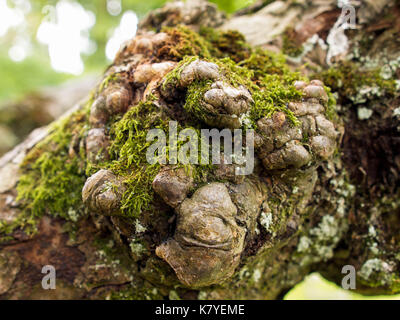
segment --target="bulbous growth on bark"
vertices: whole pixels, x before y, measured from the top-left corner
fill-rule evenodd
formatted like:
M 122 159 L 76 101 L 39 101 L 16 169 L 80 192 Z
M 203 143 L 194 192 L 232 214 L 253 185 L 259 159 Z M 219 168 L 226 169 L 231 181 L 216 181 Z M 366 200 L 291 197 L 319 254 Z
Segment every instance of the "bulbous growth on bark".
M 110 171 L 102 169 L 87 179 L 82 191 L 82 200 L 87 207 L 97 213 L 109 216 L 120 214 L 121 199 L 124 192 L 124 187 L 122 181 Z
M 160 195 L 163 200 L 171 207 L 176 208 L 186 197 L 188 193 L 194 184 L 193 178 L 191 172 L 187 172 L 184 168 L 171 168 L 167 167 L 159 172 L 153 181 L 152 186 L 155 192 Z
M 222 183 L 212 183 L 197 190 L 192 197 L 184 200 L 178 209 L 177 227 L 173 238 L 156 248 L 156 254 L 168 262 L 174 270 L 181 282 L 192 288 L 203 287 L 222 282 L 232 276 L 240 260 L 240 255 L 243 250 L 245 229 L 238 226 L 235 220 L 237 210 L 231 199 L 227 188 Z
M 275 194 L 277 189 L 299 188 L 298 197 L 293 197 L 292 204 L 299 215 L 310 199 L 317 177 L 316 171 L 321 162 L 332 157 L 339 136 L 334 125 L 326 116 L 327 95 L 321 81 L 314 80 L 310 82 L 298 81 L 293 84 L 304 98 L 288 102 L 286 111 L 277 111 L 256 120 L 256 143 L 255 172 L 249 177 L 236 177 L 236 165 L 226 161 L 231 155 L 221 154 L 222 163 L 210 169 L 205 186 L 195 177 L 196 167 L 189 169 L 177 166 L 162 166 L 151 180 L 151 189 L 175 212 L 176 228 L 168 238 L 162 238 L 154 253 L 171 266 L 180 282 L 186 287 L 199 288 L 222 283 L 232 277 L 241 262 L 241 258 L 261 234 L 256 226 L 260 223 L 276 242 L 289 225 L 293 229 L 297 229 L 297 222 L 290 218 L 295 213 L 294 209 L 286 216 L 280 213 L 281 209 L 272 199 L 283 196 Z M 235 129 L 244 127 L 244 119 L 254 112 L 256 103 L 248 87 L 235 81 L 236 75 L 217 63 L 206 61 L 196 57 L 180 64 L 172 61 L 149 63 L 150 58 L 171 40 L 170 35 L 145 33 L 130 42 L 118 55 L 116 61 L 130 60 L 130 66 L 120 69 L 116 64 L 107 76 L 118 80 L 99 91 L 91 108 L 90 124 L 94 127 L 87 133 L 86 144 L 87 157 L 94 163 L 100 154 L 106 160 L 109 141 L 107 125 L 112 115 L 127 113 L 133 104 L 145 101 L 151 96 L 160 112 L 156 117 L 177 117 L 180 123 L 197 119 L 199 123 L 211 127 Z M 137 175 L 148 166 L 143 163 L 141 168 L 130 168 L 120 177 L 107 170 L 100 170 L 87 180 L 82 192 L 84 204 L 91 210 L 102 215 L 111 216 L 111 223 L 120 233 L 131 239 L 136 237 L 129 226 L 132 221 L 130 217 L 123 217 L 122 203 L 126 190 L 124 180 L 133 174 Z M 185 105 L 178 101 L 185 90 L 187 95 Z M 133 127 L 147 120 L 143 118 L 138 121 L 134 120 Z M 133 198 L 141 186 L 137 185 L 132 193 Z M 129 76 L 126 80 L 118 79 L 121 75 Z M 297 122 L 293 124 L 293 118 L 289 118 L 290 112 Z M 125 124 L 123 130 L 130 130 Z M 130 87 L 137 88 L 131 93 Z M 272 178 L 272 186 L 267 180 Z M 140 143 L 133 140 L 132 145 Z
M 333 155 L 337 145 L 337 139 L 339 135 L 335 128 L 333 123 L 326 118 L 324 105 L 327 101 L 327 94 L 324 89 L 322 82 L 314 80 L 307 85 L 304 81 L 294 83 L 296 87 L 304 92 L 304 100 L 300 102 L 291 102 L 287 105 L 300 122 L 300 126 L 293 126 L 288 120 L 283 112 L 277 112 L 270 118 L 263 118 L 259 120 L 257 124 L 260 129 L 260 135 L 258 139 L 258 147 L 260 151 L 260 156 L 264 165 L 267 170 L 278 170 L 292 167 L 297 168 L 303 167 L 314 160 L 326 160 Z

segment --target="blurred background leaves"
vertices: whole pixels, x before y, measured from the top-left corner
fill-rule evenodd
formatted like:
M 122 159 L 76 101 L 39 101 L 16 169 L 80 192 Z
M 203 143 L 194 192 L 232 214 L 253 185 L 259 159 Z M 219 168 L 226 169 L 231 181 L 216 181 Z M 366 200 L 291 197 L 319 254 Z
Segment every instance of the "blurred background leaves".
M 56 85 L 66 80 L 91 73 L 101 73 L 109 63 L 120 44 L 124 39 L 132 37 L 135 33 L 136 15 L 139 20 L 149 11 L 162 6 L 167 1 L 163 0 L 58 0 L 0 0 L 0 102 L 5 99 L 14 99 L 25 93 L 46 85 Z M 220 8 L 228 14 L 251 3 L 253 0 L 213 0 Z

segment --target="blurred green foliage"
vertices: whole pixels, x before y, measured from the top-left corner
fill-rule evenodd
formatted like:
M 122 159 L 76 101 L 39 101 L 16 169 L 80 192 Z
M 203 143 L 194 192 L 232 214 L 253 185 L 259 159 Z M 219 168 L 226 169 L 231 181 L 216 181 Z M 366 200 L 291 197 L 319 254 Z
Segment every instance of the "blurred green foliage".
M 38 52 L 21 62 L 16 63 L 11 60 L 8 55 L 8 51 L 1 47 L 0 52 L 0 100 L 7 99 L 16 98 L 22 94 L 29 92 L 41 86 L 55 85 L 73 77 L 73 76 L 62 73 L 55 72 L 51 67 L 47 55 L 47 51 L 41 52 L 41 54 Z
M 6 35 L 0 38 L 0 101 L 6 99 L 14 99 L 27 92 L 29 92 L 45 85 L 56 85 L 68 79 L 74 78 L 75 76 L 54 71 L 51 66 L 46 45 L 40 44 L 36 39 L 37 30 L 40 24 L 46 16 L 46 6 L 55 6 L 59 0 L 30 0 L 31 6 L 31 10 L 25 17 L 25 21 L 28 27 L 24 32 L 31 42 L 31 53 L 26 59 L 21 62 L 15 62 L 10 59 L 8 52 L 18 34 L 16 29 L 11 28 Z M 122 14 L 128 10 L 134 11 L 140 19 L 151 10 L 162 6 L 167 0 L 121 0 L 122 12 L 115 16 L 111 15 L 107 9 L 107 0 L 77 0 L 84 8 L 94 13 L 96 17 L 96 23 L 90 31 L 90 39 L 96 42 L 97 48 L 95 53 L 89 56 L 81 55 L 85 65 L 85 72 L 83 76 L 88 73 L 101 73 L 109 63 L 106 58 L 105 51 L 106 44 L 114 29 L 119 25 Z M 210 0 L 217 4 L 219 8 L 229 14 L 253 2 L 253 0 Z M 10 8 L 14 7 L 13 0 L 7 0 L 7 3 Z

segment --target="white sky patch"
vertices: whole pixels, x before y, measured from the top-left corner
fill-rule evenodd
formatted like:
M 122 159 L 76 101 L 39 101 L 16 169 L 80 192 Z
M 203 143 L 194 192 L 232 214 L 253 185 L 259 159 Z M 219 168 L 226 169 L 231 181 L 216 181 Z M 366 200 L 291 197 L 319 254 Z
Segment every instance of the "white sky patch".
M 9 50 L 9 57 L 15 62 L 20 62 L 27 58 L 30 53 L 31 53 L 32 49 L 32 45 L 29 37 L 21 35 L 17 37 L 16 38 L 14 42 L 14 43 Z
M 30 12 L 32 8 L 30 1 L 31 0 L 12 0 L 12 4 L 13 2 L 15 6 L 16 7 L 24 12 L 25 14 Z
M 8 52 L 10 59 L 15 62 L 19 62 L 22 61 L 31 53 L 32 49 L 31 39 L 27 30 L 28 26 L 25 17 L 25 15 L 31 11 L 31 4 L 29 0 L 14 0 L 7 2 L 7 0 L 0 0 L 0 37 L 5 36 L 12 28 L 15 33 L 13 42 Z M 11 7 L 7 6 L 12 3 Z
M 81 57 L 81 53 L 91 54 L 95 51 L 96 47 L 95 43 L 89 38 L 89 31 L 95 25 L 96 18 L 94 13 L 83 8 L 78 2 L 72 1 L 61 0 L 55 6 L 47 6 L 44 10 L 47 14 L 38 29 L 37 36 L 38 41 L 48 46 L 49 53 L 51 64 L 54 70 L 61 72 L 70 73 L 76 75 L 81 74 L 84 70 L 84 64 Z
M 14 8 L 10 8 L 7 4 L 7 0 L 0 0 L 0 37 L 4 36 L 8 32 L 10 28 L 16 27 L 23 23 L 24 21 L 24 11 L 18 7 Z
M 122 9 L 121 0 L 107 0 L 107 10 L 110 15 L 115 16 L 119 15 L 121 13 Z
M 114 31 L 111 37 L 108 41 L 106 47 L 106 55 L 107 59 L 112 60 L 116 57 L 115 56 L 123 43 L 135 36 L 137 29 L 138 19 L 136 15 L 133 11 L 126 11 L 123 15 L 121 19 L 120 24 Z

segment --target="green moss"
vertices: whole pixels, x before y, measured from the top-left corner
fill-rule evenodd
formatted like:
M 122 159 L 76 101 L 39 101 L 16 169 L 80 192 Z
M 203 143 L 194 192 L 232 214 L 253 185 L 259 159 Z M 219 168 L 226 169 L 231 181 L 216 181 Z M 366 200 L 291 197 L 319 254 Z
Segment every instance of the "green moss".
M 164 27 L 161 31 L 166 33 L 171 36 L 172 42 L 163 48 L 163 52 L 169 56 L 178 60 L 180 60 L 186 56 L 198 56 L 202 58 L 210 58 L 209 45 L 204 38 L 197 33 L 186 27 L 182 25 L 175 27 Z
M 263 117 L 270 117 L 275 111 L 283 111 L 295 126 L 299 122 L 287 106 L 289 102 L 302 99 L 302 93 L 294 87 L 294 81 L 299 80 L 308 80 L 298 72 L 294 72 L 290 70 L 283 55 L 257 48 L 253 49 L 246 45 L 242 36 L 235 32 L 222 32 L 203 27 L 198 35 L 184 27 L 167 29 L 170 34 L 183 34 L 188 39 L 196 38 L 196 42 L 202 45 L 194 45 L 195 49 L 190 51 L 190 55 L 183 58 L 176 68 L 167 75 L 164 84 L 164 88 L 169 84 L 176 83 L 184 67 L 197 58 L 216 63 L 231 85 L 235 86 L 242 85 L 246 86 L 252 95 L 254 102 L 249 114 L 249 118 L 255 128 L 257 120 Z M 204 92 L 209 88 L 211 82 L 205 81 L 194 81 L 188 88 L 186 97 L 185 110 L 201 121 L 205 116 L 204 111 L 199 102 Z M 334 106 L 336 102 L 332 94 L 327 89 L 329 98 L 327 106 L 327 116 L 331 119 L 335 116 Z
M 68 159 L 64 154 L 67 150 L 59 150 L 60 154 L 56 156 L 51 152 L 43 152 L 39 158 L 31 165 L 26 166 L 27 174 L 23 175 L 20 180 L 17 188 L 18 194 L 18 199 L 26 203 L 25 209 L 29 210 L 33 216 L 37 217 L 46 211 L 54 215 L 59 215 L 68 219 L 67 212 L 74 208 L 79 204 L 81 196 L 79 190 L 81 190 L 85 181 L 85 177 L 82 170 L 79 167 L 79 159 Z
M 259 91 L 253 91 L 254 106 L 250 112 L 250 118 L 254 122 L 263 117 L 269 117 L 278 111 L 283 111 L 294 126 L 300 123 L 291 110 L 288 109 L 287 104 L 291 101 L 295 101 L 301 98 L 301 93 L 295 89 L 292 85 L 284 85 L 279 77 L 273 76 L 266 76 L 265 80 L 269 82 L 268 86 L 263 88 Z
M 254 72 L 254 81 L 260 81 L 265 74 L 271 74 L 286 75 L 291 74 L 290 70 L 286 62 L 285 57 L 281 54 L 272 52 L 258 48 L 257 48 L 250 54 L 249 58 L 239 63 L 239 65 L 243 65 Z
M 237 86 L 241 85 L 248 86 L 250 90 L 254 85 L 252 79 L 254 72 L 246 67 L 238 64 L 229 57 L 223 58 L 214 58 L 210 60 L 218 65 L 220 71 L 226 78 L 232 86 Z
M 282 46 L 282 52 L 287 55 L 289 56 L 296 57 L 302 54 L 303 50 L 303 46 L 296 41 L 298 37 L 294 29 L 293 28 L 290 28 L 286 29 L 282 36 L 283 43 Z
M 223 58 L 228 57 L 237 62 L 248 58 L 251 52 L 251 47 L 247 44 L 243 35 L 236 31 L 216 31 L 215 29 L 204 27 L 202 27 L 198 34 L 185 26 L 181 25 L 176 27 L 165 27 L 161 30 L 170 35 L 172 39 L 172 43 L 167 46 L 166 50 L 168 55 L 169 55 L 180 60 L 186 56 L 198 56 L 201 58 Z
M 184 67 L 197 58 L 199 58 L 216 63 L 233 86 L 242 85 L 246 86 L 252 94 L 255 102 L 250 114 L 250 118 L 254 122 L 265 116 L 270 116 L 276 111 L 284 111 L 293 124 L 298 124 L 293 114 L 287 107 L 287 102 L 301 99 L 301 93 L 293 87 L 294 81 L 303 79 L 298 72 L 292 72 L 287 65 L 284 56 L 260 49 L 253 50 L 245 43 L 245 39 L 240 33 L 232 31 L 224 32 L 218 31 L 208 28 L 202 28 L 198 34 L 183 26 L 172 28 L 164 28 L 164 31 L 171 35 L 173 40 L 179 44 L 170 50 L 170 55 L 182 59 L 176 68 L 168 74 L 163 84 L 164 88 L 171 83 L 176 83 Z M 200 93 L 207 89 L 208 83 L 204 81 L 196 81 L 189 86 L 185 109 L 200 118 L 204 118 L 204 114 L 199 105 Z
M 86 179 L 85 173 L 86 161 L 84 157 L 75 156 L 71 157 L 68 155 L 72 139 L 76 136 L 83 137 L 88 127 L 87 120 L 90 107 L 93 101 L 93 94 L 85 106 L 79 110 L 53 124 L 47 137 L 36 145 L 26 156 L 20 168 L 21 175 L 16 189 L 18 194 L 17 199 L 21 206 L 21 211 L 16 220 L 10 224 L 4 222 L 0 223 L 0 232 L 3 240 L 17 228 L 23 229 L 26 233 L 30 234 L 36 231 L 37 223 L 44 214 L 48 214 L 60 217 L 73 222 L 77 220 L 82 212 L 81 191 Z
M 145 140 L 149 130 L 158 128 L 168 133 L 168 120 L 159 111 L 152 101 L 149 101 L 140 103 L 129 110 L 121 120 L 112 125 L 110 132 L 112 143 L 110 150 L 111 162 L 104 165 L 116 174 L 124 177 L 127 190 L 123 196 L 121 210 L 125 216 L 134 217 L 138 217 L 143 209 L 148 209 L 153 197 L 153 192 L 151 184 L 160 167 L 159 162 L 152 165 L 147 163 L 146 154 L 146 149 L 154 142 Z
M 324 86 L 324 88 L 327 93 L 328 97 L 328 101 L 326 106 L 326 110 L 325 114 L 328 119 L 331 120 L 335 120 L 335 122 L 338 118 L 335 107 L 336 107 L 337 103 L 336 99 L 330 87 Z
M 21 203 L 22 211 L 17 220 L 13 224 L 0 226 L 0 233 L 10 234 L 17 227 L 24 229 L 28 233 L 35 231 L 37 222 L 45 213 L 56 216 L 59 216 L 68 220 L 75 221 L 80 214 L 81 210 L 81 190 L 86 179 L 84 173 L 85 161 L 77 157 L 69 157 L 68 153 L 71 140 L 74 134 L 78 134 L 83 135 L 86 122 L 86 111 L 82 110 L 74 113 L 70 116 L 54 124 L 49 135 L 29 152 L 21 166 L 21 174 L 17 188 L 18 195 L 17 200 Z
M 217 31 L 213 28 L 201 27 L 199 34 L 208 42 L 208 49 L 212 56 L 216 58 L 224 58 L 228 57 L 236 62 L 239 62 L 249 57 L 251 53 L 251 48 L 246 42 L 244 36 L 240 33 L 236 31 Z
M 233 86 L 243 85 L 248 88 L 254 100 L 254 103 L 248 116 L 256 128 L 255 122 L 262 117 L 270 117 L 274 112 L 279 111 L 285 112 L 288 118 L 294 125 L 298 124 L 298 121 L 287 105 L 290 101 L 300 100 L 303 94 L 294 87 L 294 81 L 305 79 L 297 72 L 291 71 L 287 65 L 285 59 L 282 55 L 259 49 L 255 49 L 248 58 L 242 61 L 237 64 L 229 58 L 222 59 L 215 61 L 229 80 Z
M 286 64 L 284 56 L 261 50 L 255 50 L 247 59 L 237 63 L 230 58 L 219 58 L 204 59 L 218 65 L 222 73 L 232 86 L 244 85 L 249 90 L 252 95 L 254 102 L 249 113 L 249 117 L 252 122 L 254 127 L 257 120 L 263 117 L 270 117 L 275 111 L 283 111 L 294 125 L 298 125 L 298 121 L 292 112 L 287 106 L 290 101 L 300 100 L 303 94 L 294 87 L 295 80 L 305 80 L 298 72 L 292 72 Z M 195 80 L 188 86 L 185 102 L 184 109 L 195 118 L 202 121 L 207 115 L 201 105 L 201 101 L 204 94 L 210 87 L 212 82 L 208 80 L 197 81 Z M 167 75 L 164 84 L 164 88 L 170 84 L 176 84 L 183 69 L 186 65 L 199 58 L 191 56 L 186 58 L 173 70 Z
M 146 141 L 147 132 L 151 129 L 162 129 L 166 134 L 167 142 L 168 140 L 169 122 L 171 119 L 162 114 L 157 106 L 151 101 L 140 103 L 129 110 L 120 121 L 115 123 L 111 128 L 110 132 L 113 143 L 110 149 L 111 162 L 104 165 L 116 174 L 124 177 L 127 190 L 123 196 L 121 209 L 124 216 L 131 217 L 138 217 L 143 210 L 151 209 L 151 204 L 154 196 L 154 192 L 152 188 L 152 182 L 162 166 L 159 163 L 149 164 L 146 158 L 146 151 L 153 141 Z M 197 182 L 203 180 L 212 167 L 211 165 L 199 165 L 194 175 Z M 178 132 L 185 128 L 189 128 L 190 126 L 183 127 L 178 125 Z M 168 154 L 169 146 L 166 146 L 168 164 L 169 158 Z
M 165 90 L 169 84 L 173 84 L 174 85 L 179 81 L 180 77 L 181 74 L 184 68 L 192 62 L 198 59 L 198 57 L 196 56 L 185 56 L 172 71 L 167 74 L 164 78 L 163 85 L 163 89 Z
M 87 122 L 88 108 L 76 113 L 54 125 L 52 132 L 45 140 L 40 143 L 27 155 L 21 168 L 23 173 L 17 186 L 18 200 L 23 204 L 23 211 L 16 223 L 12 225 L 4 224 L 0 225 L 0 233 L 9 234 L 17 227 L 23 228 L 28 232 L 34 231 L 38 219 L 46 213 L 73 221 L 77 220 L 82 211 L 81 191 L 87 177 L 103 168 L 110 169 L 116 174 L 124 177 L 127 190 L 123 196 L 121 208 L 124 216 L 131 217 L 138 217 L 143 210 L 149 209 L 154 195 L 151 184 L 155 176 L 160 169 L 160 164 L 151 165 L 147 163 L 146 150 L 154 142 L 146 141 L 147 132 L 151 129 L 159 128 L 168 133 L 168 119 L 161 112 L 150 99 L 133 107 L 120 119 L 111 124 L 110 133 L 112 144 L 110 151 L 111 160 L 98 164 L 91 163 L 85 160 L 84 150 L 81 150 L 81 157 L 75 156 L 69 157 L 68 153 L 73 136 L 77 133 L 82 140 L 88 128 Z M 199 180 L 203 179 L 207 172 L 204 165 L 197 175 Z M 92 100 L 88 102 L 88 107 L 92 105 Z
M 386 79 L 382 78 L 380 68 L 369 70 L 362 70 L 361 66 L 351 61 L 347 61 L 322 72 L 313 76 L 323 81 L 326 86 L 330 87 L 333 92 L 338 92 L 342 99 L 354 100 L 359 94 L 362 89 L 368 87 L 380 89 L 373 94 L 380 95 L 386 95 L 393 96 L 396 91 L 396 82 L 392 79 Z
M 115 74 L 111 74 L 105 78 L 101 83 L 99 87 L 99 90 L 100 92 L 107 88 L 110 83 L 113 82 L 118 79 L 116 75 Z
M 233 65 L 232 62 L 227 64 L 231 67 L 230 78 L 235 78 L 235 74 L 238 75 L 232 85 L 242 84 L 247 87 L 252 95 L 254 102 L 249 114 L 249 118 L 253 122 L 254 128 L 257 120 L 264 117 L 270 117 L 274 112 L 283 111 L 294 125 L 298 125 L 298 120 L 287 106 L 290 101 L 300 100 L 303 94 L 294 87 L 294 81 L 303 79 L 299 73 L 290 71 L 286 64 L 283 56 L 262 50 L 256 50 L 249 58 L 241 62 L 237 65 Z
M 191 84 L 188 88 L 184 106 L 184 108 L 192 117 L 197 119 L 201 121 L 204 121 L 207 115 L 207 114 L 202 106 L 202 102 L 201 102 L 203 98 L 205 93 L 211 88 L 212 81 L 208 80 L 204 80 L 200 81 L 196 81 Z

